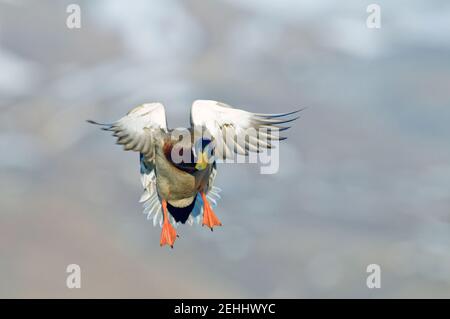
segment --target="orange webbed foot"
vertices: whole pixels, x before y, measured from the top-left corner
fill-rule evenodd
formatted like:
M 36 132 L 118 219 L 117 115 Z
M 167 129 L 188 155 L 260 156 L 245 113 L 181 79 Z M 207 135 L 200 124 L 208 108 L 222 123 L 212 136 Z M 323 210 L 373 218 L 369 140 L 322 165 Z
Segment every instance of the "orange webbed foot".
M 203 221 L 202 226 L 206 226 L 210 228 L 212 232 L 213 231 L 213 227 L 218 226 L 222 226 L 222 224 L 215 214 L 210 205 L 204 193 L 202 191 L 201 195 L 203 200 Z
M 162 206 L 164 215 L 164 219 L 161 233 L 160 242 L 160 246 L 166 245 L 166 244 L 171 246 L 172 249 L 176 239 L 178 236 L 175 229 L 168 219 L 167 207 L 167 203 L 164 199 L 162 202 Z

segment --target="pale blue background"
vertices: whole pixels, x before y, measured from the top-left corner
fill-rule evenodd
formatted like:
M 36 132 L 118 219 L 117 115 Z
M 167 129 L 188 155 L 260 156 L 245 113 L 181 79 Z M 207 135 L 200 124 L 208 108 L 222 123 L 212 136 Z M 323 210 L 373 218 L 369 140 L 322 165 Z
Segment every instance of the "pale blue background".
M 382 29 L 366 29 L 366 8 L 372 1 L 291 0 L 153 1 L 78 1 L 82 10 L 82 29 L 66 29 L 66 5 L 75 1 L 7 1 L 0 1 L 0 297 L 446 297 L 450 297 L 450 103 L 450 3 L 446 1 L 378 1 L 382 11 Z M 308 106 L 302 117 L 288 133 L 289 139 L 281 145 L 281 168 L 277 175 L 260 175 L 256 165 L 221 165 L 217 182 L 224 197 L 216 211 L 225 226 L 213 233 L 199 227 L 182 227 L 174 250 L 159 248 L 159 230 L 147 222 L 138 201 L 141 193 L 137 154 L 122 152 L 108 135 L 86 124 L 85 119 L 115 120 L 139 103 L 159 100 L 166 105 L 169 124 L 173 127 L 188 124 L 191 101 L 200 98 L 215 99 L 256 112 L 278 112 Z M 382 289 L 370 291 L 366 286 L 366 265 L 377 262 L 382 268 Z M 67 290 L 65 267 L 72 262 L 82 266 L 82 289 Z

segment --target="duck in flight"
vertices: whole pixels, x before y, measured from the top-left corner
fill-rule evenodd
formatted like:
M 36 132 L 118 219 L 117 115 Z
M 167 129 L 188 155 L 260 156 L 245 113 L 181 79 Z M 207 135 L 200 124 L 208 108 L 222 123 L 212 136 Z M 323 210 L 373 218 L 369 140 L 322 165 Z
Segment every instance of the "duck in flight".
M 222 225 L 212 208 L 220 197 L 220 189 L 214 186 L 214 181 L 217 171 L 216 160 L 233 160 L 237 154 L 248 156 L 250 152 L 260 152 L 274 147 L 274 143 L 286 138 L 279 136 L 279 132 L 290 128 L 280 125 L 297 119 L 296 115 L 300 110 L 287 113 L 271 114 L 251 113 L 220 102 L 208 100 L 196 100 L 191 107 L 191 127 L 184 130 L 167 128 L 165 109 L 161 103 L 147 103 L 133 109 L 125 116 L 112 124 L 103 124 L 88 120 L 89 123 L 102 126 L 103 130 L 110 131 L 117 140 L 117 144 L 123 145 L 124 150 L 138 152 L 140 156 L 140 166 L 141 180 L 144 190 L 140 202 L 144 202 L 144 212 L 154 225 L 158 224 L 162 227 L 160 245 L 168 245 L 172 247 L 178 236 L 175 227 L 180 223 L 201 223 L 211 229 Z

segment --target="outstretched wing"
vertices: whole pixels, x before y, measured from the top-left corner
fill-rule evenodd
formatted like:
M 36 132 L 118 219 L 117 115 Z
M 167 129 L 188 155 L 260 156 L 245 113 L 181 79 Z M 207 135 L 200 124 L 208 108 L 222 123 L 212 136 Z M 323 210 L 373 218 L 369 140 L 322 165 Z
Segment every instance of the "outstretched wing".
M 215 142 L 215 154 L 216 158 L 229 159 L 233 158 L 236 153 L 243 155 L 247 155 L 251 152 L 258 152 L 273 147 L 273 142 L 285 139 L 285 137 L 280 137 L 279 132 L 290 128 L 279 125 L 281 124 L 291 122 L 299 117 L 291 117 L 301 110 L 287 113 L 271 114 L 252 113 L 244 110 L 233 108 L 230 106 L 220 102 L 209 100 L 198 100 L 193 103 L 191 110 L 191 126 L 197 129 L 206 130 L 211 136 Z
M 155 131 L 163 129 L 161 130 L 167 131 L 167 126 L 164 106 L 160 103 L 148 103 L 139 106 L 133 109 L 125 116 L 113 123 L 109 124 L 102 124 L 89 120 L 87 121 L 90 123 L 102 126 L 104 130 L 113 132 L 113 136 L 117 138 L 116 144 L 123 145 L 124 150 L 130 150 L 142 153 L 148 160 L 153 159 Z

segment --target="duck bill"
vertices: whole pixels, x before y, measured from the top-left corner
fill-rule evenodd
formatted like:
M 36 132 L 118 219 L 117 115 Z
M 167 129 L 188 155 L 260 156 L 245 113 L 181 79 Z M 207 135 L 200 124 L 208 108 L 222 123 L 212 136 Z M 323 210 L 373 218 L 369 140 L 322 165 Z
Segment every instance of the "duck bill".
M 206 168 L 208 164 L 208 157 L 206 153 L 204 152 L 203 151 L 200 155 L 198 160 L 195 166 L 195 169 L 198 170 L 202 170 L 206 169 Z

